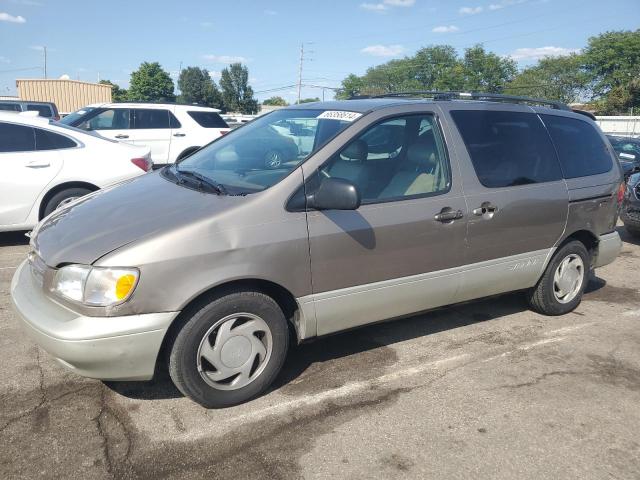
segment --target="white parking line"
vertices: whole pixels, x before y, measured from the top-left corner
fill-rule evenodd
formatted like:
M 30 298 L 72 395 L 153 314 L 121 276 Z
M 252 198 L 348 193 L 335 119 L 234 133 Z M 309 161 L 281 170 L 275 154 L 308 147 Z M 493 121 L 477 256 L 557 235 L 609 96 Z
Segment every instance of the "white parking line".
M 17 266 L 15 267 L 0 267 L 0 270 L 14 270 L 18 268 Z
M 234 421 L 242 422 L 260 419 L 267 415 L 281 414 L 304 407 L 316 405 L 328 400 L 333 400 L 346 397 L 362 391 L 369 390 L 400 379 L 417 375 L 425 372 L 428 370 L 436 369 L 440 366 L 468 358 L 470 354 L 463 354 L 423 364 L 403 370 L 393 372 L 365 381 L 351 383 L 340 387 L 322 392 L 311 396 L 299 398 L 235 417 Z

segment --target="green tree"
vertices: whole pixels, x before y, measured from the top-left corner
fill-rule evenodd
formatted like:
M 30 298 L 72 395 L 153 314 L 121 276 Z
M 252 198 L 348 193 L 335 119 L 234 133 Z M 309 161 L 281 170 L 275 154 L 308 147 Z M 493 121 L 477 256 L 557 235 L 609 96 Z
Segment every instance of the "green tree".
M 637 112 L 640 107 L 640 78 L 632 80 L 626 85 L 617 86 L 611 89 L 605 97 L 595 103 L 598 114 L 605 115 L 628 115 Z
M 263 101 L 263 105 L 268 106 L 286 106 L 288 105 L 287 101 L 283 98 L 279 96 L 273 96 Z
M 582 67 L 583 60 L 582 56 L 575 54 L 564 56 L 542 58 L 536 65 L 526 68 L 509 83 L 504 93 L 557 100 L 567 103 L 577 102 L 586 95 L 589 85 L 589 77 Z
M 300 100 L 299 104 L 306 103 L 319 102 L 321 98 L 317 97 L 313 97 L 311 98 L 304 98 Z
M 253 90 L 248 84 L 248 69 L 240 63 L 235 63 L 223 69 L 220 81 L 223 102 L 226 110 L 246 114 L 253 114 L 258 112 L 258 102 L 253 96 Z
M 515 61 L 509 58 L 501 57 L 493 53 L 487 53 L 482 45 L 476 45 L 466 50 L 462 62 L 464 80 L 463 89 L 469 91 L 474 91 L 494 93 L 500 92 L 508 82 L 512 80 L 517 73 L 517 66 Z
M 127 90 L 120 87 L 116 84 L 108 80 L 100 80 L 98 84 L 109 85 L 112 87 L 112 100 L 115 102 L 123 102 L 128 100 L 128 94 Z
M 181 102 L 190 104 L 194 103 L 215 108 L 222 108 L 222 97 L 220 92 L 207 70 L 196 67 L 186 67 L 180 74 L 178 81 L 178 86 L 181 92 L 179 99 Z
M 143 62 L 137 71 L 134 71 L 131 75 L 130 87 L 128 93 L 129 101 L 147 101 L 151 102 L 158 101 L 175 101 L 174 84 L 168 72 L 162 69 L 158 62 Z
M 361 77 L 351 74 L 344 79 L 338 97 L 345 98 L 356 95 L 366 95 L 400 91 L 425 90 L 445 91 L 449 90 L 500 91 L 515 75 L 517 71 L 515 62 L 485 51 L 480 44 L 466 50 L 463 58 L 459 58 L 454 47 L 446 45 L 436 45 L 422 48 L 414 56 L 390 61 L 371 68 Z
M 596 37 L 591 37 L 584 52 L 584 68 L 593 81 L 593 92 L 595 96 L 603 95 L 615 88 L 627 85 L 633 80 L 640 77 L 640 29 L 633 31 L 623 31 L 607 32 Z

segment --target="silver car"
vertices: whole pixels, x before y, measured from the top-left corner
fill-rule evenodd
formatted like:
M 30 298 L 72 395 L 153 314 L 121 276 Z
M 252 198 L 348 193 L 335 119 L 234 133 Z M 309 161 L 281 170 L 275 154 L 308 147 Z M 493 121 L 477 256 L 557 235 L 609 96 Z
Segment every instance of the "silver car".
M 291 107 L 265 115 L 219 139 L 175 165 L 84 198 L 44 219 L 31 234 L 31 253 L 15 274 L 11 288 L 13 302 L 29 335 L 64 366 L 83 376 L 113 380 L 150 380 L 159 364 L 167 365 L 172 380 L 183 393 L 205 407 L 225 407 L 243 402 L 265 391 L 283 366 L 291 338 L 301 342 L 336 332 L 445 305 L 521 289 L 534 310 L 547 315 L 567 314 L 579 304 L 591 269 L 613 262 L 622 245 L 615 228 L 623 178 L 611 147 L 592 120 L 557 103 L 542 107 L 539 100 L 454 94 L 429 99 L 389 97 L 309 104 Z M 265 131 L 291 120 L 304 123 L 304 136 L 314 135 L 311 152 L 285 151 L 277 167 L 254 161 L 255 138 L 265 153 L 271 148 Z M 287 141 L 297 132 L 286 131 Z

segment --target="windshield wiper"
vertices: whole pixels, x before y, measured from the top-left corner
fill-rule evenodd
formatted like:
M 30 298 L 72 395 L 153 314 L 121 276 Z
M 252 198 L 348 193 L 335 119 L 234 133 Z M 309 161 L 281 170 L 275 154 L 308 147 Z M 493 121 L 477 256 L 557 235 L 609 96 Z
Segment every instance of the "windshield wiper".
M 206 185 L 216 192 L 219 195 L 228 195 L 226 188 L 221 184 L 216 182 L 208 177 L 197 172 L 192 170 L 182 170 L 176 167 L 175 170 L 180 176 L 188 176 L 194 178 L 199 181 L 200 187 L 201 189 L 203 185 Z

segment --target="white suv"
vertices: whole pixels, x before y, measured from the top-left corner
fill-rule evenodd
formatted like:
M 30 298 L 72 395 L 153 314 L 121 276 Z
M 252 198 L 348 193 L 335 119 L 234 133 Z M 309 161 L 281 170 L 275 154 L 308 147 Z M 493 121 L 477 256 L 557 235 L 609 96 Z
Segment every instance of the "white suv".
M 91 105 L 68 115 L 61 120 L 62 123 L 85 130 L 95 131 L 105 137 L 126 143 L 150 147 L 154 166 L 162 166 L 185 157 L 205 145 L 225 134 L 230 130 L 226 122 L 221 118 L 217 109 L 192 105 L 148 103 L 108 103 Z

